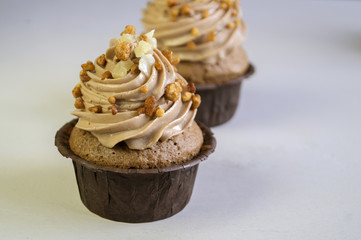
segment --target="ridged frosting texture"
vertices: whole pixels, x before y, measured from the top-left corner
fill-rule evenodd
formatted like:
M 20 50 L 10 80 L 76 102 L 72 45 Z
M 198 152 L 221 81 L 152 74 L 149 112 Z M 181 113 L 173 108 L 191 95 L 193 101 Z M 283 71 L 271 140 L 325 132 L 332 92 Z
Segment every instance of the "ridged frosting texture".
M 166 97 L 166 87 L 176 81 L 181 82 L 186 89 L 187 82 L 177 73 L 168 59 L 153 45 L 151 50 L 147 49 L 147 60 L 136 56 L 135 51 L 140 44 L 140 39 L 131 36 L 134 41 L 131 45 L 131 51 L 128 59 L 121 61 L 117 56 L 117 46 L 121 44 L 122 40 L 116 39 L 111 40 L 110 47 L 103 56 L 98 58 L 94 63 L 92 68 L 83 67 L 81 74 L 82 81 L 74 88 L 73 93 L 77 99 L 75 104 L 78 109 L 71 114 L 80 117 L 76 127 L 90 132 L 99 140 L 101 144 L 109 148 L 114 147 L 117 143 L 124 142 L 132 149 L 143 149 L 151 147 L 158 141 L 164 141 L 180 133 L 192 123 L 196 113 L 192 100 L 182 102 L 182 93 L 173 102 Z M 155 113 L 146 114 L 147 109 L 146 104 L 149 98 Z M 124 78 L 124 72 L 118 70 L 120 65 L 126 69 Z M 143 59 L 146 63 L 141 71 L 141 64 Z M 161 109 L 160 116 L 156 115 L 157 109 Z M 158 64 L 157 70 L 154 63 Z M 84 77 L 84 70 L 87 75 Z M 74 94 L 74 90 L 79 93 Z M 148 72 L 145 68 L 149 67 Z
M 156 29 L 155 37 L 158 39 L 158 45 L 160 49 L 167 48 L 171 49 L 177 57 L 183 61 L 204 62 L 216 62 L 224 58 L 236 47 L 240 47 L 245 38 L 246 32 L 246 25 L 242 19 L 238 0 L 177 0 L 154 0 L 148 4 L 143 13 L 143 18 L 142 22 L 146 29 Z

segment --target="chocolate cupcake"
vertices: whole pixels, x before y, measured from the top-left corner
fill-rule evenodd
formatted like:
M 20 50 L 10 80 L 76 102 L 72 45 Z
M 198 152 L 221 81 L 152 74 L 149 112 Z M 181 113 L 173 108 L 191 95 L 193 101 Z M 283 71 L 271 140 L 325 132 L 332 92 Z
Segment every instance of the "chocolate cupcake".
M 119 38 L 110 40 L 110 48 L 93 62 L 89 61 L 83 65 L 80 74 L 80 81 L 73 90 L 77 110 L 71 113 L 79 118 L 64 125 L 57 133 L 55 142 L 61 154 L 72 159 L 82 202 L 91 211 L 107 219 L 126 222 L 147 222 L 167 218 L 182 210 L 190 199 L 199 163 L 207 158 L 215 150 L 215 140 L 207 127 L 194 121 L 201 99 L 195 92 L 194 86 L 186 81 L 173 69 L 171 52 L 166 52 L 166 57 L 157 49 L 156 40 L 153 36 L 154 31 L 139 36 L 135 36 L 135 28 L 128 25 Z
M 203 103 L 199 109 L 196 119 L 201 121 L 210 126 L 220 125 L 231 119 L 237 108 L 239 100 L 242 81 L 254 73 L 254 68 L 249 62 L 248 58 L 242 46 L 246 33 L 246 25 L 242 19 L 238 0 L 167 0 L 154 0 L 147 5 L 142 22 L 146 29 L 156 29 L 155 36 L 158 40 L 159 49 L 169 49 L 181 60 L 177 67 L 179 73 L 186 79 L 196 84 L 198 92 L 202 97 Z

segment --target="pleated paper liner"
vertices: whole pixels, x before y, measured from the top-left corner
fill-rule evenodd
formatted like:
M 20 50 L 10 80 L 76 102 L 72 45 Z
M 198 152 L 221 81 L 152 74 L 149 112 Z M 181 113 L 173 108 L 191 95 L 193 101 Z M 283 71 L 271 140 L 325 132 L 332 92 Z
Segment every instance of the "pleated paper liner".
M 214 84 L 200 84 L 196 85 L 197 93 L 201 95 L 202 102 L 199 108 L 196 116 L 196 120 L 201 122 L 210 127 L 218 126 L 225 123 L 231 119 L 234 115 L 238 107 L 241 91 L 242 84 L 244 80 L 248 78 L 255 73 L 255 69 L 251 63 L 246 73 L 241 77 L 233 80 L 229 82 L 224 83 L 220 85 Z
M 71 132 L 78 119 L 75 119 L 64 125 L 57 133 L 55 139 L 55 144 L 58 148 L 59 152 L 65 157 L 72 159 L 80 195 L 83 204 L 92 212 L 104 218 L 116 221 L 132 223 L 152 222 L 170 217 L 181 211 L 188 203 L 191 197 L 197 173 L 199 163 L 207 159 L 209 155 L 214 152 L 216 145 L 216 141 L 210 129 L 203 124 L 198 123 L 203 132 L 204 138 L 204 144 L 199 154 L 191 160 L 181 165 L 174 165 L 166 168 L 154 169 L 124 169 L 94 164 L 74 154 L 70 149 L 68 140 Z

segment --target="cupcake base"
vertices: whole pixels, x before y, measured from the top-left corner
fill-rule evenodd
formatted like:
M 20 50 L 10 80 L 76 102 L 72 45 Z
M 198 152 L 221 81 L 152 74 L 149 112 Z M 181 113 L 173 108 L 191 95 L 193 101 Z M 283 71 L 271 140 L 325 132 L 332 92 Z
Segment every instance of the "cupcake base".
M 254 74 L 255 70 L 254 66 L 250 64 L 248 69 L 246 73 L 241 77 L 236 79 L 229 82 L 224 83 L 220 85 L 214 84 L 200 84 L 196 85 L 197 93 L 201 95 L 202 99 L 202 102 L 199 108 L 196 116 L 196 120 L 201 122 L 210 127 L 218 126 L 230 120 L 234 115 L 237 109 L 240 97 L 241 89 L 243 80 L 248 78 Z
M 216 142 L 212 133 L 206 126 L 198 123 L 204 134 L 204 144 L 199 154 L 191 160 L 183 164 L 159 169 L 124 169 L 113 167 L 97 165 L 75 155 L 70 149 L 68 140 L 71 132 L 77 121 L 76 119 L 65 125 L 56 133 L 55 144 L 62 155 L 72 159 L 73 163 L 81 199 L 83 203 L 89 210 L 98 215 L 107 219 L 124 222 L 135 223 L 149 222 L 164 219 L 172 216 L 179 212 L 186 206 L 190 199 L 197 173 L 199 163 L 207 159 L 210 154 L 215 150 Z

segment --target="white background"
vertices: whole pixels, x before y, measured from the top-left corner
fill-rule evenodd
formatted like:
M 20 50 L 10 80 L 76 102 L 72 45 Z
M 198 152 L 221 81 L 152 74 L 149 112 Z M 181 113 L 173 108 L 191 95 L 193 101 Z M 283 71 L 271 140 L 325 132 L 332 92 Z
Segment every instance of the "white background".
M 361 1 L 317 1 L 243 0 L 242 6 L 249 31 L 245 46 L 251 60 L 257 68 L 257 74 L 243 85 L 241 105 L 235 117 L 228 124 L 214 129 L 218 142 L 217 152 L 201 165 L 191 201 L 182 212 L 166 220 L 144 224 L 127 224 L 108 221 L 89 212 L 80 201 L 71 162 L 60 155 L 54 145 L 54 137 L 56 130 L 73 117 L 69 114 L 73 108 L 72 87 L 77 83 L 81 63 L 94 59 L 106 50 L 109 39 L 118 36 L 126 24 L 133 24 L 141 31 L 141 10 L 147 1 L 19 1 L 1 0 L 0 5 L 0 103 L 0 161 L 0 239 L 208 239 L 276 239 L 361 240 L 361 32 Z

